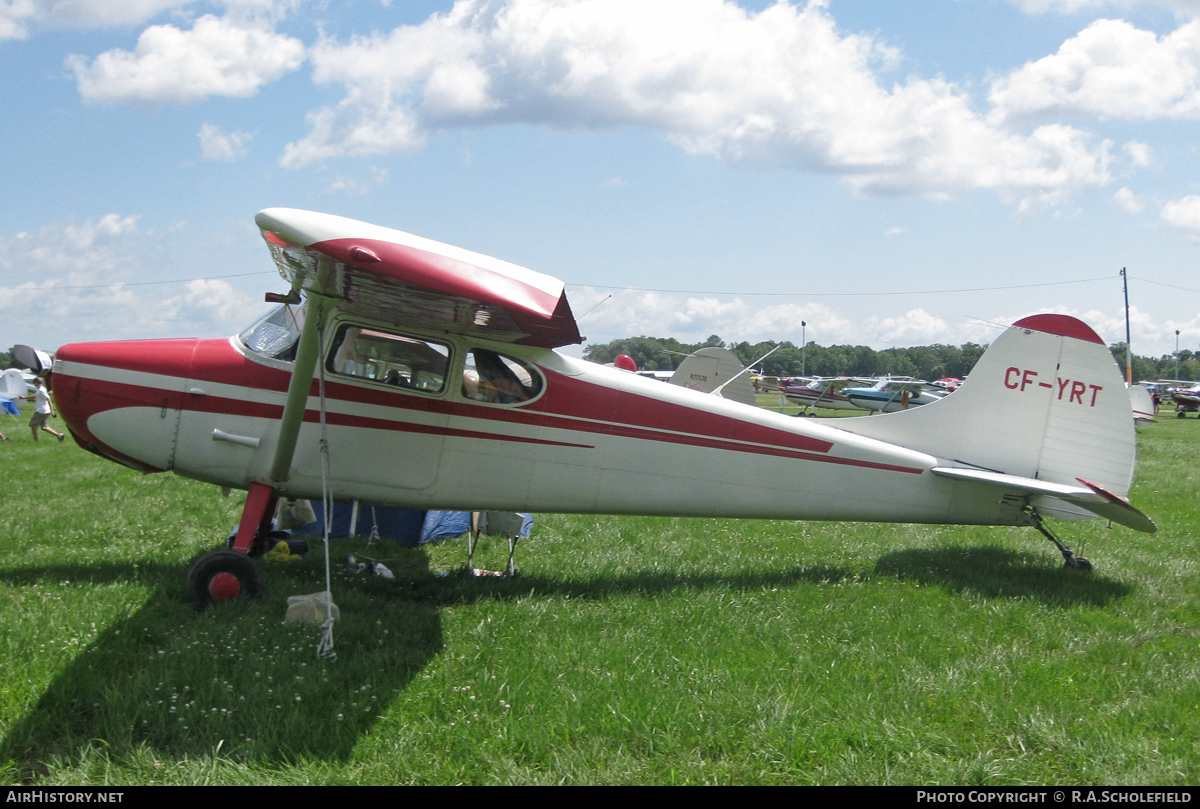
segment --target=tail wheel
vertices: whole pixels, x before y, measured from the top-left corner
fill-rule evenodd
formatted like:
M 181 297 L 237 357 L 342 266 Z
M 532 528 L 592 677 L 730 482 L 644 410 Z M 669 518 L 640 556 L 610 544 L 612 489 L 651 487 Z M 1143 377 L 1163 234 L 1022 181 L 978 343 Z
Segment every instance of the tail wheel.
M 227 549 L 218 549 L 203 555 L 193 566 L 189 574 L 187 590 L 189 599 L 202 609 L 213 603 L 227 603 L 260 595 L 263 589 L 261 570 L 246 554 Z

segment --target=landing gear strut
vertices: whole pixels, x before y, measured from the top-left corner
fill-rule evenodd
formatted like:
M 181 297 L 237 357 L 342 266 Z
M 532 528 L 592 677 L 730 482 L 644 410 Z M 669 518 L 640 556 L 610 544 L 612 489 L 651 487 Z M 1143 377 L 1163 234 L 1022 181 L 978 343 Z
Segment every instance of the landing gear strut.
M 1088 559 L 1075 556 L 1071 548 L 1067 546 L 1055 537 L 1045 525 L 1040 515 L 1035 509 L 1028 506 L 1026 510 L 1033 524 L 1047 539 L 1054 543 L 1064 558 L 1064 567 L 1084 572 L 1091 572 L 1094 568 Z

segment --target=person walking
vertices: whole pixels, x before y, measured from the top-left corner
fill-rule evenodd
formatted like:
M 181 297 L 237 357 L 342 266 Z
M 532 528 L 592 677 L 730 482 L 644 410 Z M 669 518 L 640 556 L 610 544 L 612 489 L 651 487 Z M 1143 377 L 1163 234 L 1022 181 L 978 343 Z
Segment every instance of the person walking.
M 44 382 L 40 377 L 36 377 L 34 381 L 35 388 L 34 395 L 36 402 L 35 413 L 29 422 L 35 443 L 39 441 L 39 429 L 55 436 L 59 442 L 63 441 L 65 436 L 49 427 L 47 423 L 49 418 L 56 415 L 51 398 L 45 387 Z

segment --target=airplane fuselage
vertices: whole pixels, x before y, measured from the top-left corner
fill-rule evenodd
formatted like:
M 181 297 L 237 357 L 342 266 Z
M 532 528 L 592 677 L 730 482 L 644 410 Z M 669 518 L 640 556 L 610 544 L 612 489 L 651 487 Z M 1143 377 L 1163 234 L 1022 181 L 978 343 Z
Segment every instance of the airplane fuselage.
M 541 349 L 455 336 L 414 333 L 400 339 L 435 338 L 446 353 L 443 378 L 421 390 L 415 373 L 398 382 L 337 374 L 332 348 L 324 356 L 326 430 L 333 497 L 422 509 L 459 509 L 974 524 L 1019 524 L 1021 512 L 982 487 L 939 477 L 928 471 L 944 461 L 921 452 L 659 382 Z M 238 337 L 73 344 L 58 351 L 52 379 L 59 411 L 83 446 L 142 471 L 169 471 L 224 487 L 247 488 L 252 482 L 268 483 L 284 496 L 315 498 L 322 494 L 320 378 L 314 379 L 286 481 L 270 479 L 292 364 L 253 352 Z M 541 377 L 537 394 L 519 402 L 480 401 L 466 359 L 484 351 L 510 358 Z M 346 323 L 333 322 L 325 334 L 345 333 Z M 391 328 L 355 320 L 354 329 Z

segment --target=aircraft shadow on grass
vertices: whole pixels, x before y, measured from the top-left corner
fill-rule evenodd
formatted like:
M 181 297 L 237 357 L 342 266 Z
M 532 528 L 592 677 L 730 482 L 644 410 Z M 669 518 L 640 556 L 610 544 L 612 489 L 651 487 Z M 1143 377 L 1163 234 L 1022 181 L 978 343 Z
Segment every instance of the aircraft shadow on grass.
M 1010 550 L 999 546 L 984 545 L 954 548 L 905 549 L 883 555 L 875 567 L 876 574 L 938 586 L 955 593 L 972 593 L 987 598 L 1019 599 L 1032 598 L 1047 604 L 1064 606 L 1083 605 L 1102 607 L 1129 594 L 1130 588 L 1126 585 L 1099 575 L 1085 574 L 1047 563 L 1048 556 Z
M 346 760 L 379 720 L 386 707 L 443 648 L 441 608 L 480 601 L 534 596 L 600 600 L 629 593 L 652 597 L 678 591 L 720 587 L 751 592 L 766 587 L 825 586 L 854 577 L 855 571 L 834 565 L 796 566 L 766 573 L 694 574 L 662 571 L 575 579 L 522 575 L 516 578 L 474 578 L 464 571 L 434 576 L 423 549 L 402 549 L 394 582 L 350 572 L 344 565 L 335 566 L 334 594 L 344 616 L 335 632 L 339 663 L 325 664 L 306 654 L 317 642 L 312 626 L 283 626 L 284 597 L 320 588 L 316 564 L 266 566 L 267 594 L 262 600 L 226 605 L 200 613 L 182 598 L 182 567 L 163 563 L 36 566 L 0 572 L 0 580 L 16 588 L 37 583 L 140 584 L 152 592 L 143 605 L 125 617 L 112 622 L 59 672 L 33 708 L 13 724 L 0 745 L 0 761 L 13 761 L 23 778 L 36 778 L 49 760 L 76 766 L 100 747 L 119 761 L 150 755 L 165 764 L 214 754 L 235 761 L 283 764 L 315 759 Z M 1000 598 L 1034 597 L 1049 603 L 1106 604 L 1124 595 L 1128 588 L 1099 577 L 1084 577 L 1046 567 L 1044 557 L 988 547 L 900 551 L 881 558 L 874 573 Z M 288 661 L 309 660 L 301 669 L 283 668 L 275 653 L 286 645 L 305 653 L 284 655 Z

